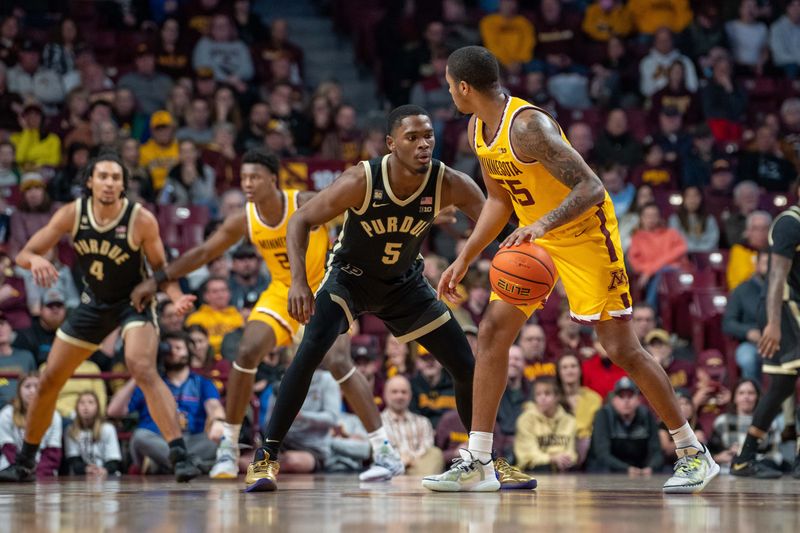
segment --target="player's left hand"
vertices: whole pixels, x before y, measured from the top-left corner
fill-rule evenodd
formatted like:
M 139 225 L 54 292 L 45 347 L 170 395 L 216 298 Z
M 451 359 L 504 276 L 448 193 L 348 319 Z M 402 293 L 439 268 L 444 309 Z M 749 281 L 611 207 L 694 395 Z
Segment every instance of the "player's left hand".
M 501 247 L 510 247 L 517 246 L 524 243 L 533 241 L 543 236 L 546 232 L 544 226 L 538 221 L 530 225 L 518 228 L 501 243 Z
M 292 318 L 302 324 L 307 324 L 314 312 L 315 303 L 314 296 L 308 283 L 292 282 L 288 295 L 288 313 Z
M 188 313 L 194 309 L 194 303 L 196 299 L 196 295 L 187 294 L 183 294 L 182 296 L 173 302 L 176 312 L 179 316 L 183 316 Z
M 765 359 L 771 359 L 780 347 L 781 335 L 780 324 L 768 323 L 763 330 L 761 338 L 758 344 L 758 351 Z

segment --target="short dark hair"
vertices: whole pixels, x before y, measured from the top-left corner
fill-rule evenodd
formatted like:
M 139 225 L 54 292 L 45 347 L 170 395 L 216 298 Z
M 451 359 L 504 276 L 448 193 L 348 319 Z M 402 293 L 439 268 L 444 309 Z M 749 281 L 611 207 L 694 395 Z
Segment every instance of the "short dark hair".
M 261 148 L 252 148 L 245 153 L 242 158 L 242 163 L 257 164 L 265 167 L 273 174 L 277 175 L 279 173 L 280 163 L 278 156 Z
M 423 108 L 419 106 L 411 104 L 408 104 L 397 107 L 390 112 L 387 121 L 387 131 L 390 135 L 394 129 L 401 123 L 404 118 L 411 116 L 423 115 L 431 119 L 429 112 Z
M 108 161 L 116 163 L 121 166 L 123 177 L 123 191 L 121 196 L 124 196 L 126 191 L 127 192 L 130 179 L 130 173 L 128 169 L 117 152 L 112 150 L 108 150 L 100 153 L 100 154 L 90 161 L 85 170 L 84 177 L 84 192 L 86 197 L 91 196 L 91 191 L 88 186 L 88 180 L 93 174 L 95 168 L 98 163 Z
M 447 62 L 448 72 L 456 83 L 465 82 L 478 91 L 487 92 L 499 86 L 500 73 L 497 59 L 489 50 L 481 46 L 467 46 L 458 49 L 451 53 Z

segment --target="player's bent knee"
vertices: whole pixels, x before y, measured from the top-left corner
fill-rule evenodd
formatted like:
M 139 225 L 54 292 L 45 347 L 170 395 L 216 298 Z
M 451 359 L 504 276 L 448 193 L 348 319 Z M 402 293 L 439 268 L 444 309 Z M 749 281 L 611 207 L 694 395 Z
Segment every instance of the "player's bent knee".
M 240 367 L 249 369 L 257 366 L 260 362 L 266 352 L 265 348 L 254 343 L 249 343 L 241 342 L 238 351 L 236 362 Z
M 134 359 L 126 361 L 127 368 L 131 375 L 137 382 L 137 384 L 147 386 L 150 380 L 158 380 L 159 378 L 154 364 L 150 361 L 139 359 Z

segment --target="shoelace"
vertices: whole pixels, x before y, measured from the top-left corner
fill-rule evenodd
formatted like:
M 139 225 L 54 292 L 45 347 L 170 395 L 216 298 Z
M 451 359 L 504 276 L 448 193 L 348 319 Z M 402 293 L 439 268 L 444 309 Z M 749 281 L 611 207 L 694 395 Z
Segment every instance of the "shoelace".
M 474 468 L 471 463 L 469 463 L 460 457 L 455 457 L 457 458 L 452 459 L 452 464 L 450 470 L 456 469 L 461 471 L 467 473 L 471 472 Z
M 696 469 L 701 463 L 701 461 L 697 454 L 693 456 L 685 456 L 679 459 L 676 466 L 675 473 L 685 475 L 694 469 Z

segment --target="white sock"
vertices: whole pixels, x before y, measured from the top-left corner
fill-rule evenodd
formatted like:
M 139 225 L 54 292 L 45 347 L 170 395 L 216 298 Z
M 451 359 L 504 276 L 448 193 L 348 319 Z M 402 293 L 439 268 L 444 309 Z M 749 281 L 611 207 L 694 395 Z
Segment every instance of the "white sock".
M 223 438 L 228 440 L 234 444 L 237 447 L 241 428 L 241 424 L 231 424 L 223 421 Z
M 702 451 L 703 448 L 687 421 L 684 425 L 677 429 L 673 430 L 668 430 L 677 448 L 683 448 L 692 447 Z
M 492 433 L 486 432 L 472 431 L 469 435 L 468 450 L 474 459 L 476 459 L 483 463 L 485 468 L 487 466 L 493 470 L 492 457 L 493 435 Z
M 388 442 L 388 436 L 385 427 L 381 426 L 381 427 L 374 431 L 369 433 L 368 437 L 374 456 L 378 452 L 383 445 Z

